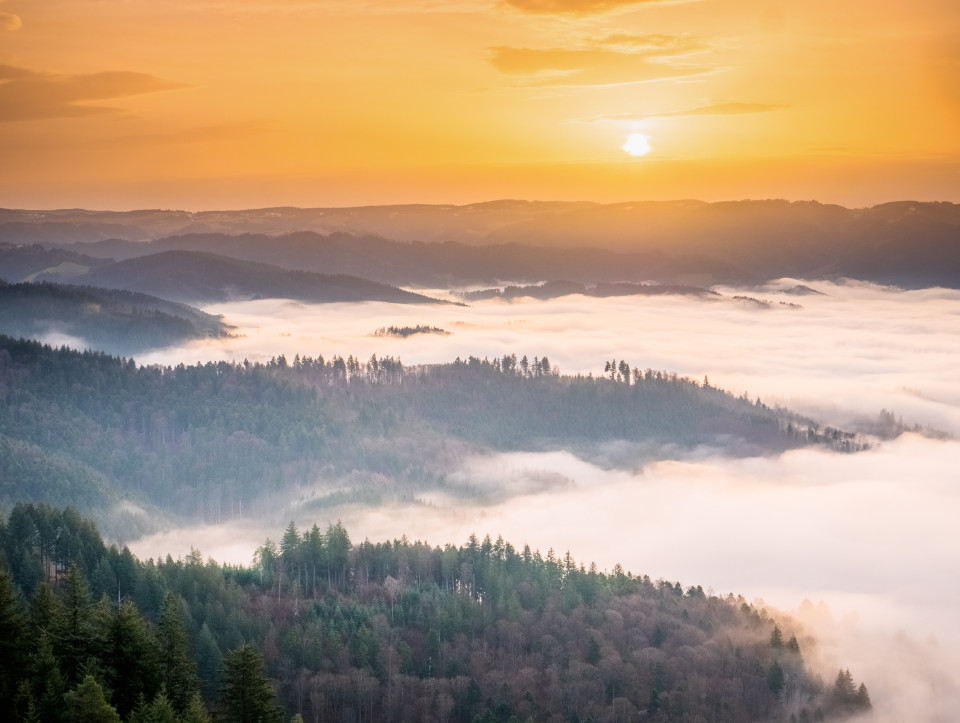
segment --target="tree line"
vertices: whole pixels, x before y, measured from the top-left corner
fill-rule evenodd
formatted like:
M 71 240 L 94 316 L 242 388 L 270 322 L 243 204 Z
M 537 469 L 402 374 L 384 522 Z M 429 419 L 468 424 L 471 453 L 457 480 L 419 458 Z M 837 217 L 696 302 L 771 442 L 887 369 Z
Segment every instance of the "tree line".
M 291 361 L 282 355 L 265 363 L 227 362 L 169 366 L 138 366 L 133 360 L 0 337 L 0 501 L 59 502 L 96 514 L 111 534 L 131 536 L 144 532 L 151 519 L 121 502 L 201 522 L 239 517 L 258 500 L 319 479 L 350 491 L 356 502 L 378 493 L 373 487 L 340 482 L 354 477 L 388 479 L 392 490 L 408 498 L 443 485 L 448 475 L 469 452 L 565 449 L 587 453 L 598 443 L 614 440 L 686 447 L 714 443 L 761 454 L 812 443 L 852 452 L 861 447 L 857 438 L 784 411 L 673 374 L 634 367 L 621 360 L 604 377 L 562 375 L 548 357 L 507 354 L 493 359 L 470 357 L 447 364 L 408 367 L 392 355 L 367 359 L 297 355 Z
M 722 596 L 623 570 L 601 571 L 566 554 L 518 548 L 500 538 L 470 536 L 465 544 L 437 546 L 406 539 L 355 544 L 339 522 L 301 531 L 291 522 L 277 543 L 266 540 L 248 567 L 219 564 L 194 550 L 184 559 L 138 560 L 128 550 L 106 545 L 92 526 L 72 510 L 19 504 L 0 526 L 0 711 L 4 720 L 206 721 L 300 720 L 385 721 L 620 721 L 791 721 L 837 720 L 870 708 L 869 693 L 843 669 L 831 688 L 805 666 L 803 651 L 817 643 L 791 622 L 732 595 Z

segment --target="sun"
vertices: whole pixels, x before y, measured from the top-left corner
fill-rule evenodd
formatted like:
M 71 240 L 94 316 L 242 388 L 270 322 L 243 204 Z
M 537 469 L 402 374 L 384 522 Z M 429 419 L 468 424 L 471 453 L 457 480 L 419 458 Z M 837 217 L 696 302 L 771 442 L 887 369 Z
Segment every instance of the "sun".
M 641 156 L 647 154 L 651 149 L 647 138 L 644 134 L 638 133 L 633 133 L 628 136 L 626 142 L 621 148 L 633 156 Z

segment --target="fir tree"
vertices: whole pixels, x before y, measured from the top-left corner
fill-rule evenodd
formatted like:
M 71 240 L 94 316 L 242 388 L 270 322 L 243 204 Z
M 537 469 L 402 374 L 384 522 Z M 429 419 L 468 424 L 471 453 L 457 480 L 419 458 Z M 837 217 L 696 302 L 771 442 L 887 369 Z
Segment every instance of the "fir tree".
M 12 713 L 11 704 L 24 671 L 25 644 L 24 633 L 26 629 L 26 618 L 17 595 L 14 590 L 11 579 L 4 567 L 0 567 L 0 717 L 7 717 Z
M 169 700 L 177 712 L 182 714 L 186 709 L 190 701 L 200 688 L 195 664 L 192 657 L 180 599 L 169 592 L 164 600 L 157 628 L 159 673 L 161 684 L 165 686 Z
M 786 680 L 786 676 L 784 670 L 778 661 L 774 661 L 768 669 L 766 679 L 768 689 L 775 694 L 779 694 L 784 688 Z
M 181 723 L 211 723 L 210 717 L 199 695 L 194 693 L 181 717 Z
M 782 649 L 784 644 L 783 639 L 782 632 L 779 627 L 775 625 L 770 637 L 770 647 L 777 650 Z
M 63 696 L 64 704 L 68 719 L 74 723 L 121 723 L 121 719 L 115 708 L 108 703 L 104 695 L 104 691 L 94 678 L 88 675 L 76 688 Z
M 282 714 L 274 701 L 274 693 L 263 673 L 263 658 L 255 648 L 247 643 L 224 656 L 224 674 L 223 689 L 220 700 L 222 712 L 233 723 L 261 723 L 269 721 L 279 723 L 282 719 Z
M 71 683 L 80 680 L 80 670 L 87 657 L 91 654 L 95 646 L 96 639 L 93 622 L 93 607 L 89 590 L 85 581 L 78 568 L 74 565 L 69 570 L 64 581 L 60 597 L 62 614 L 57 616 L 54 637 L 54 647 L 60 662 L 62 671 L 66 680 Z
M 130 602 L 124 601 L 116 610 L 109 622 L 106 653 L 103 657 L 108 671 L 108 680 L 113 689 L 113 698 L 119 714 L 124 717 L 133 710 L 140 695 L 152 696 L 158 689 L 156 666 L 156 647 L 136 606 Z

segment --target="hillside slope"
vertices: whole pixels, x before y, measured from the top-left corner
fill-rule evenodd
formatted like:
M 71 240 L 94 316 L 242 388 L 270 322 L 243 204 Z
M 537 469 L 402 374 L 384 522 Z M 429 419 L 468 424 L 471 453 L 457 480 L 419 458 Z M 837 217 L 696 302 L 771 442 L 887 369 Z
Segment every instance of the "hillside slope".
M 16 337 L 47 339 L 53 337 L 66 337 L 112 354 L 127 356 L 151 349 L 178 344 L 194 339 L 229 336 L 231 328 L 219 318 L 185 305 L 134 292 L 45 282 L 8 284 L 0 280 L 0 334 Z
M 443 488 L 448 494 L 474 496 L 477 491 L 448 478 L 469 455 L 492 451 L 568 449 L 587 456 L 602 442 L 625 441 L 656 455 L 708 444 L 734 455 L 763 455 L 813 443 L 851 452 L 861 448 L 854 436 L 818 427 L 810 420 L 668 374 L 631 368 L 623 361 L 608 378 L 554 376 L 547 359 L 507 356 L 494 362 L 473 358 L 452 364 L 409 369 L 390 356 L 362 363 L 352 357 L 275 359 L 268 365 L 220 362 L 170 368 L 144 367 L 100 353 L 74 351 L 0 337 L 0 433 L 11 447 L 25 449 L 24 464 L 11 459 L 0 481 L 0 502 L 64 500 L 64 485 L 91 485 L 88 510 L 103 524 L 120 524 L 98 504 L 107 494 L 190 520 L 240 502 L 245 509 L 257 500 L 282 504 L 294 484 L 313 483 L 333 495 L 329 501 L 377 503 L 384 499 L 411 499 L 423 490 Z M 45 454 L 55 461 L 50 468 L 84 470 L 75 474 L 36 475 Z M 69 499 L 83 498 L 75 489 Z

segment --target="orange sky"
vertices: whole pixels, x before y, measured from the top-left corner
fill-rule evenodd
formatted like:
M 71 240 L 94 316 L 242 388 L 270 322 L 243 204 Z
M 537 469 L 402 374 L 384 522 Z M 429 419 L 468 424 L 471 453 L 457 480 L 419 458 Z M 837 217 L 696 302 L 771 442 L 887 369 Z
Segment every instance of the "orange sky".
M 811 198 L 860 206 L 900 198 L 960 201 L 960 4 L 955 0 L 696 0 L 271 0 L 0 0 L 0 206 L 42 208 L 73 206 L 102 208 L 173 207 L 193 210 L 278 205 L 322 206 L 402 202 L 471 202 L 505 197 L 609 201 L 649 199 Z M 635 159 L 620 148 L 634 131 L 647 135 L 652 151 Z

